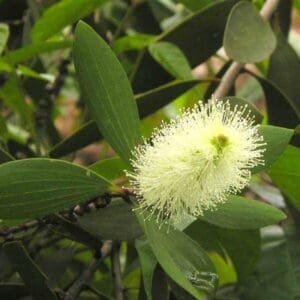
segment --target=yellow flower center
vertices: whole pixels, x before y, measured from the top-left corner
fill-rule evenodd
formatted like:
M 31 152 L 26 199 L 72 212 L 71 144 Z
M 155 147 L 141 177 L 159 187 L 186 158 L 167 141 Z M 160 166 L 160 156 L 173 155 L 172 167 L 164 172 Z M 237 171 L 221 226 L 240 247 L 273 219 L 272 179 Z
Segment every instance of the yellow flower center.
M 216 149 L 218 157 L 223 151 L 226 146 L 228 146 L 229 142 L 228 137 L 222 134 L 219 134 L 211 139 L 211 143 Z

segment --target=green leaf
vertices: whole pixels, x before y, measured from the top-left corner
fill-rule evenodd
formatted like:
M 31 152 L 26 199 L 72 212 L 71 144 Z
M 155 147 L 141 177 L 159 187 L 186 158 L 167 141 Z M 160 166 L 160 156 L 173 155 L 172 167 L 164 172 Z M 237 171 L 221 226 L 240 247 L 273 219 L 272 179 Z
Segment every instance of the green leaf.
M 188 17 L 180 24 L 162 34 L 158 41 L 166 41 L 175 44 L 183 51 L 191 65 L 194 66 L 199 64 L 205 61 L 219 49 L 222 45 L 222 38 L 226 21 L 232 6 L 239 1 L 237 0 L 222 0 L 216 2 L 202 10 Z M 191 36 L 196 37 L 191 39 Z
M 204 8 L 206 6 L 212 3 L 213 2 L 217 2 L 217 0 L 201 0 L 203 1 L 195 0 L 179 0 L 179 2 L 186 6 L 189 9 L 193 11 L 197 11 Z
M 100 160 L 93 164 L 89 166 L 89 169 L 93 170 L 94 172 L 107 179 L 108 180 L 112 180 L 117 178 L 124 177 L 125 175 L 124 171 L 127 167 L 126 165 L 120 158 L 116 157 L 117 158 L 113 158 L 102 160 Z
M 271 227 L 267 232 L 263 232 L 264 243 L 260 260 L 253 275 L 247 279 L 241 287 L 239 295 L 241 299 L 250 300 L 254 299 L 259 300 L 271 299 L 274 300 L 294 300 L 299 299 L 300 293 L 299 285 L 300 287 L 300 258 L 300 244 L 298 235 L 294 228 L 290 228 L 286 229 L 284 235 L 280 228 L 276 228 Z
M 217 205 L 216 210 L 206 211 L 203 216 L 200 216 L 199 219 L 209 223 L 223 228 L 244 230 L 251 229 L 256 229 L 270 225 L 274 224 L 286 218 L 286 215 L 278 209 L 270 205 L 254 200 L 239 196 L 229 196 L 226 202 Z
M 102 239 L 125 240 L 130 240 L 138 237 L 142 235 L 142 230 L 137 219 L 135 215 L 132 211 L 132 207 L 121 199 L 116 199 L 110 203 L 107 207 L 103 208 L 85 215 L 78 219 L 78 223 L 81 227 L 88 231 L 92 234 Z
M 271 177 L 273 182 L 280 188 L 283 193 L 287 195 L 289 200 L 300 210 L 300 191 L 299 187 L 300 177 L 300 149 L 296 147 L 292 146 L 288 146 L 278 160 L 269 168 L 268 172 Z
M 234 6 L 228 18 L 224 35 L 224 47 L 228 56 L 236 61 L 244 63 L 250 63 L 262 61 L 270 55 L 274 50 L 276 46 L 276 38 L 269 24 L 262 19 L 258 11 L 252 3 L 247 1 L 241 1 Z
M 18 75 L 20 75 L 33 78 L 52 83 L 52 85 L 55 78 L 52 74 L 39 73 L 28 67 L 23 65 L 18 65 L 18 67 L 16 71 Z
M 51 223 L 52 224 L 48 225 L 51 230 L 57 234 L 67 238 L 78 242 L 89 247 L 96 249 L 101 245 L 102 241 L 97 237 L 93 235 L 79 226 L 75 223 L 71 222 L 65 218 L 57 214 L 49 216 L 49 219 Z
M 147 300 L 152 300 L 152 288 L 154 273 L 155 269 L 157 265 L 157 261 L 147 241 L 137 240 L 135 242 L 135 246 L 138 253 L 142 271 L 144 287 L 147 298 Z
M 34 43 L 44 41 L 58 32 L 68 25 L 73 23 L 82 18 L 88 15 L 101 5 L 107 1 L 105 0 L 75 0 L 77 1 L 69 0 L 63 0 L 51 6 L 43 13 L 41 17 L 34 25 L 32 32 L 32 39 Z
M 0 23 L 0 55 L 1 55 L 6 46 L 7 41 L 9 36 L 9 27 L 8 25 L 4 23 Z
M 0 166 L 0 218 L 5 219 L 20 219 L 44 216 L 62 210 L 79 203 L 101 195 L 105 192 L 109 182 L 90 170 L 64 161 L 49 159 L 26 159 L 5 163 Z
M 78 150 L 86 146 L 103 138 L 95 122 L 93 121 L 89 121 L 81 127 L 68 137 L 57 144 L 50 150 L 49 155 L 50 157 L 55 158 L 61 157 Z
M 212 293 L 216 287 L 218 279 L 212 263 L 205 252 L 196 242 L 191 239 L 184 233 L 170 226 L 163 224 L 159 227 L 154 217 L 145 221 L 142 220 L 143 216 L 139 215 L 140 221 L 144 228 L 149 244 L 159 263 L 166 273 L 179 285 L 186 290 L 197 299 L 202 299 L 203 295 L 203 292 Z
M 148 116 L 170 103 L 179 96 L 199 83 L 209 81 L 204 79 L 203 81 L 196 80 L 192 80 L 180 81 L 177 80 L 154 89 L 143 93 L 137 94 L 135 98 L 137 102 L 139 112 L 141 119 Z
M 279 127 L 272 126 L 268 125 L 261 125 L 258 129 L 259 132 L 263 137 L 266 144 L 265 148 L 266 150 L 263 155 L 264 165 L 260 165 L 252 169 L 252 173 L 254 174 L 262 170 L 267 168 L 273 164 L 283 152 L 287 146 L 294 133 L 294 131 L 290 129 Z
M 244 230 L 242 234 L 240 230 L 228 229 L 215 226 L 199 220 L 197 220 L 185 229 L 185 231 L 189 236 L 195 240 L 208 252 L 215 252 L 225 258 L 229 257 L 233 264 L 240 281 L 248 277 L 253 270 L 260 256 L 260 234 L 259 230 Z
M 291 104 L 291 100 L 273 83 L 267 79 L 256 75 L 250 72 L 250 74 L 258 80 L 262 87 L 265 95 L 267 107 L 268 118 L 268 122 L 273 125 L 279 126 L 283 126 L 289 128 L 294 128 L 299 122 L 299 118 L 296 113 Z
M 300 58 L 291 46 L 287 42 L 282 36 L 278 36 L 278 44 L 276 49 L 272 55 L 270 60 L 268 72 L 268 79 L 278 87 L 283 93 L 286 97 L 294 111 L 296 112 L 298 117 L 298 122 L 300 117 L 300 101 L 299 97 L 300 93 L 300 86 L 297 80 L 300 76 Z
M 194 86 L 200 81 L 196 80 L 190 80 L 188 81 L 174 81 L 165 85 L 141 94 L 137 94 L 135 97 L 138 107 L 140 117 L 143 118 L 153 113 L 166 105 L 183 93 Z M 60 157 L 68 154 L 94 142 L 102 138 L 102 136 L 97 127 L 94 121 L 90 121 L 84 125 L 75 132 L 69 137 L 64 140 L 52 148 L 49 155 L 54 158 Z
M 179 24 L 168 30 L 167 30 L 158 37 L 157 42 L 169 42 L 174 44 L 180 48 L 187 58 L 191 66 L 193 67 L 200 64 L 205 61 L 217 51 L 222 45 L 222 38 L 227 18 L 233 5 L 240 0 L 219 0 L 200 11 L 187 17 Z M 133 88 L 136 93 L 144 92 L 150 89 L 152 89 L 169 81 L 170 78 L 163 68 L 160 67 L 147 51 L 145 51 L 140 60 L 135 73 L 132 79 L 133 84 Z
M 153 58 L 168 72 L 177 79 L 188 80 L 193 79 L 192 70 L 183 52 L 174 44 L 167 42 L 157 42 L 149 45 L 149 51 Z
M 155 40 L 158 37 L 154 35 L 142 34 L 133 34 L 135 35 L 130 35 L 122 37 L 118 39 L 113 43 L 112 48 L 116 54 L 117 55 L 121 54 L 123 52 L 133 50 L 141 50 L 147 46 Z
M 35 299 L 46 299 L 53 300 L 57 299 L 54 293 L 50 289 L 47 283 L 47 278 L 41 271 L 35 263 L 31 258 L 21 243 L 21 242 L 14 241 L 14 242 L 5 243 L 3 247 L 6 255 L 9 259 L 20 275 Z
M 102 134 L 120 156 L 123 159 L 129 164 L 132 149 L 139 142 L 140 136 L 138 111 L 127 76 L 121 65 L 108 45 L 99 37 L 97 33 L 86 24 L 81 22 L 76 26 L 74 49 L 74 61 L 81 89 L 92 117 L 96 122 Z
M 37 56 L 41 54 L 71 47 L 72 43 L 73 42 L 67 41 L 57 41 L 59 42 L 53 41 L 54 42 L 49 41 L 51 42 L 42 42 L 34 44 L 29 45 L 11 52 L 1 58 L 0 62 L 5 62 L 11 64 L 18 64 L 24 62 Z

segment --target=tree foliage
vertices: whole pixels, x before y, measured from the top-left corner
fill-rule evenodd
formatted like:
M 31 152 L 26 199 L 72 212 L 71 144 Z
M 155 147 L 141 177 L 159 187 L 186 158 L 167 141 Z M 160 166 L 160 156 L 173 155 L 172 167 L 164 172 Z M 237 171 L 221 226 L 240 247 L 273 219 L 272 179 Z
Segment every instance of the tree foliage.
M 300 94 L 298 81 L 300 72 L 299 49 L 300 37 L 291 40 L 291 14 L 300 19 L 299 1 L 193 0 L 1 0 L 0 5 L 0 286 L 0 299 L 115 299 L 119 300 L 216 299 L 295 300 L 300 297 L 300 196 L 299 192 L 300 168 L 299 132 Z M 215 93 L 220 101 L 229 101 L 231 107 L 248 105 L 246 112 L 252 116 L 265 143 L 264 165 L 253 168 L 250 185 L 237 195 L 230 195 L 227 202 L 197 218 L 188 215 L 178 224 L 157 224 L 158 217 L 146 211 L 141 212 L 125 172 L 132 169 L 132 151 L 164 121 L 168 122 L 185 108 L 193 107 L 200 100 L 207 102 Z

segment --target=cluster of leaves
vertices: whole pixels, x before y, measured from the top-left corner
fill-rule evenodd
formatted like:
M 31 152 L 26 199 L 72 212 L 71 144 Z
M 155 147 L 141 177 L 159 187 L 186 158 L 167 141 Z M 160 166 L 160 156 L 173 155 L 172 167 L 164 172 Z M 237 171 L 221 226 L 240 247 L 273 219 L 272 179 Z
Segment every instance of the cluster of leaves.
M 300 297 L 300 243 L 299 239 L 300 205 L 299 183 L 300 171 L 299 131 L 300 87 L 297 83 L 300 73 L 300 63 L 298 55 L 288 41 L 292 3 L 288 0 L 281 1 L 269 25 L 260 18 L 259 11 L 263 1 L 220 0 L 216 1 L 176 0 L 77 0 L 45 1 L 1 0 L 0 5 L 0 70 L 1 74 L 0 157 L 0 296 L 4 299 L 124 299 L 296 299 Z M 254 64 L 259 72 L 250 71 L 246 66 L 241 72 L 247 80 L 240 88 L 232 88 L 227 98 L 234 105 L 248 105 L 266 142 L 265 165 L 252 170 L 253 180 L 243 195 L 231 196 L 227 203 L 197 219 L 190 219 L 174 228 L 167 225 L 158 226 L 155 219 L 147 218 L 132 210 L 133 196 L 120 188 L 127 183 L 123 170 L 130 169 L 131 151 L 162 119 L 166 120 L 185 107 L 209 99 L 232 61 Z M 78 111 L 77 129 L 65 139 L 61 138 L 55 122 L 63 114 L 64 100 L 75 95 L 79 97 L 74 103 Z M 72 162 L 77 151 L 97 141 L 102 149 L 101 158 L 88 166 L 80 166 Z M 205 76 L 192 76 L 192 69 L 200 65 L 207 68 Z M 289 220 L 280 225 L 269 226 L 285 219 L 287 213 Z M 224 46 L 228 59 L 218 50 Z M 223 67 L 216 73 L 215 63 Z

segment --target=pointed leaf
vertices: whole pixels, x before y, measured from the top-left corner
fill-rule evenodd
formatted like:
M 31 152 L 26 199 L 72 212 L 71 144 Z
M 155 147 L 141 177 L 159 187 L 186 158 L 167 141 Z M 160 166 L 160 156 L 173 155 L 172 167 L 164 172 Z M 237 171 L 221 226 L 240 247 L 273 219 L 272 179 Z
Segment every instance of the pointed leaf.
M 157 88 L 135 96 L 137 103 L 140 117 L 143 118 L 153 113 L 166 105 L 183 93 L 194 86 L 200 82 L 197 80 L 191 80 L 187 81 L 174 81 L 172 82 Z M 49 155 L 54 158 L 60 157 L 68 154 L 94 142 L 102 138 L 102 136 L 95 122 L 91 121 L 84 125 L 75 132 L 60 143 L 55 146 L 50 152 Z
M 92 234 L 102 239 L 125 240 L 130 240 L 138 237 L 142 235 L 142 230 L 137 219 L 135 215 L 132 211 L 132 207 L 121 199 L 116 199 L 110 203 L 107 207 L 90 213 L 83 216 L 78 220 L 78 224 L 86 230 Z
M 272 55 L 270 60 L 268 72 L 268 78 L 272 83 L 276 84 L 282 92 L 289 99 L 289 103 L 296 113 L 298 117 L 298 122 L 300 117 L 300 101 L 299 97 L 300 93 L 300 86 L 297 80 L 300 76 L 300 59 L 295 51 L 287 42 L 282 36 L 278 36 L 278 44 L 276 49 Z
M 93 164 L 89 166 L 89 169 L 93 170 L 94 172 L 107 179 L 110 180 L 125 176 L 124 170 L 128 167 L 126 165 L 119 157 L 115 157 L 115 158 L 106 159 L 104 160 L 100 160 Z
M 203 292 L 212 293 L 216 287 L 218 279 L 213 265 L 208 256 L 205 252 L 196 242 L 191 239 L 184 233 L 164 224 L 159 227 L 154 217 L 143 222 L 141 214 L 139 215 L 141 223 L 144 227 L 145 232 L 149 243 L 159 263 L 166 273 L 178 284 L 186 290 L 197 299 L 202 299 L 203 295 Z
M 32 32 L 32 38 L 34 42 L 41 42 L 55 34 L 61 30 L 66 26 L 73 23 L 78 20 L 90 14 L 91 13 L 102 4 L 106 2 L 106 0 L 63 0 L 49 7 L 42 15 L 34 25 Z
M 38 158 L 39 159 L 27 159 L 9 162 L 0 165 L 0 219 L 18 219 L 44 216 L 70 207 L 74 205 L 88 200 L 104 193 L 109 182 L 90 170 L 64 161 Z
M 137 107 L 133 95 L 127 76 L 120 63 L 110 48 L 94 30 L 85 23 L 81 22 L 76 26 L 74 49 L 74 62 L 80 85 L 84 98 L 91 114 L 102 134 L 120 156 L 123 159 L 128 163 L 131 156 L 131 151 L 140 139 L 139 120 Z
M 188 80 L 193 79 L 191 67 L 184 54 L 176 45 L 169 42 L 157 42 L 149 45 L 149 51 L 153 58 L 168 72 L 176 79 Z
M 288 146 L 280 158 L 269 168 L 268 172 L 274 182 L 280 188 L 283 193 L 287 195 L 289 200 L 300 210 L 300 190 L 299 186 L 300 178 L 300 149 L 292 146 Z
M 252 169 L 252 173 L 254 174 L 262 170 L 267 168 L 275 162 L 283 152 L 287 146 L 294 133 L 294 131 L 290 129 L 279 127 L 267 125 L 261 125 L 258 129 L 259 132 L 263 137 L 266 144 L 265 148 L 266 150 L 263 155 L 264 165 L 260 165 Z
M 229 196 L 226 202 L 221 204 L 217 204 L 216 210 L 210 211 L 206 211 L 203 216 L 199 217 L 200 219 L 204 221 L 220 227 L 231 229 L 238 229 L 242 230 L 247 229 L 255 229 L 274 224 L 286 218 L 286 215 L 278 209 L 270 205 L 254 200 L 239 196 Z
M 69 41 L 51 41 L 47 42 L 42 42 L 34 44 L 29 45 L 11 52 L 1 58 L 1 62 L 3 61 L 12 64 L 18 64 L 33 58 L 41 54 L 54 51 L 71 47 L 72 43 Z
M 153 254 L 152 250 L 147 241 L 137 240 L 136 239 L 135 246 L 138 253 L 142 271 L 143 277 L 144 287 L 147 298 L 147 300 L 151 300 L 153 299 L 152 294 L 152 288 L 154 273 L 155 269 L 157 265 L 157 261 L 154 254 Z

